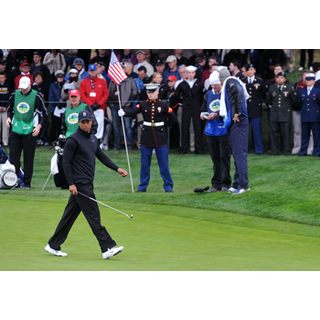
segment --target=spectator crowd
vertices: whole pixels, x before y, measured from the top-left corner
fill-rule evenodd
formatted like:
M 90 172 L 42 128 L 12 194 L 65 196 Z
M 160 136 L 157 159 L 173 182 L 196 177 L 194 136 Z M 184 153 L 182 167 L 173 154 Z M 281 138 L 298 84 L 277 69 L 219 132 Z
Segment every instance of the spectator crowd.
M 37 139 L 37 145 L 49 145 L 54 143 L 62 132 L 64 113 L 67 107 L 83 103 L 91 108 L 97 121 L 97 135 L 101 149 L 119 150 L 123 148 L 123 134 L 118 110 L 120 106 L 134 108 L 142 101 L 147 99 L 146 84 L 154 82 L 160 84 L 158 98 L 167 102 L 178 118 L 178 124 L 168 126 L 167 135 L 170 148 L 179 149 L 180 155 L 190 151 L 199 154 L 204 154 L 203 137 L 206 122 L 200 118 L 201 109 L 206 92 L 211 91 L 210 76 L 214 72 L 227 67 L 232 76 L 241 79 L 250 96 L 247 102 L 251 133 L 249 146 L 257 155 L 267 151 L 273 155 L 278 155 L 281 149 L 285 155 L 294 154 L 320 156 L 320 63 L 314 61 L 314 50 L 300 50 L 300 61 L 301 80 L 296 83 L 289 83 L 286 74 L 294 71 L 295 59 L 295 50 L 269 49 L 149 49 L 119 49 L 114 51 L 127 77 L 118 88 L 108 75 L 111 51 L 107 49 L 38 49 L 1 49 L 0 54 L 0 141 L 3 146 L 8 146 L 9 129 L 6 125 L 8 100 L 12 93 L 18 88 L 20 79 L 25 76 L 29 78 L 33 89 L 40 93 L 46 103 L 48 114 Z M 129 150 L 140 147 L 142 114 L 132 117 L 126 117 L 124 122 L 125 132 Z M 268 113 L 269 137 L 267 146 L 263 145 L 262 132 L 262 113 L 264 109 Z M 70 92 L 75 89 L 79 91 L 80 100 L 75 100 L 78 95 L 71 96 Z M 290 148 L 293 136 L 293 149 Z M 294 133 L 290 131 L 293 123 Z M 306 66 L 306 54 L 309 58 Z

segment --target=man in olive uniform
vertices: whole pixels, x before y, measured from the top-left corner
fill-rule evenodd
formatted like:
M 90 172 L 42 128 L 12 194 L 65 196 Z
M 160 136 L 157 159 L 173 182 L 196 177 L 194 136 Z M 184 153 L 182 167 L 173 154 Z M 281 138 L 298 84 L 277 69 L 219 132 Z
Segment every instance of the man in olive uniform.
M 118 111 L 119 116 L 127 116 L 132 117 L 141 112 L 144 120 L 141 137 L 141 159 L 140 184 L 138 188 L 138 192 L 146 192 L 150 178 L 150 168 L 153 149 L 155 149 L 161 176 L 164 181 L 163 185 L 165 192 L 172 192 L 173 183 L 169 169 L 168 160 L 168 153 L 166 125 L 177 123 L 177 119 L 172 109 L 164 102 L 158 99 L 158 90 L 159 84 L 151 83 L 146 85 L 146 89 L 149 100 L 143 101 L 134 108 L 125 108 Z M 169 120 L 167 123 L 167 117 Z
M 281 72 L 276 75 L 277 83 L 270 86 L 268 92 L 266 99 L 266 103 L 270 109 L 270 124 L 271 146 L 271 155 L 279 155 L 278 144 L 278 137 L 281 133 L 283 140 L 283 149 L 284 155 L 291 155 L 290 141 L 292 106 L 296 105 L 298 100 L 297 97 L 297 93 L 295 92 L 290 84 L 285 84 L 286 78 L 285 72 Z
M 31 88 L 30 77 L 21 77 L 19 81 L 18 89 L 13 92 L 9 99 L 9 102 L 7 110 L 7 118 L 6 123 L 8 127 L 13 126 L 9 136 L 9 146 L 11 163 L 15 166 L 16 174 L 19 177 L 20 165 L 20 158 L 23 149 L 24 165 L 24 189 L 30 189 L 33 172 L 35 151 L 37 138 L 44 122 L 48 115 L 44 102 L 41 94 Z
M 249 120 L 251 124 L 252 133 L 253 137 L 253 143 L 254 149 L 256 154 L 262 154 L 263 152 L 262 124 L 262 103 L 266 96 L 267 91 L 267 87 L 263 79 L 257 76 L 256 75 L 255 65 L 251 64 L 246 67 L 248 77 L 242 80 L 246 87 L 248 93 L 250 97 L 247 101 L 247 105 Z

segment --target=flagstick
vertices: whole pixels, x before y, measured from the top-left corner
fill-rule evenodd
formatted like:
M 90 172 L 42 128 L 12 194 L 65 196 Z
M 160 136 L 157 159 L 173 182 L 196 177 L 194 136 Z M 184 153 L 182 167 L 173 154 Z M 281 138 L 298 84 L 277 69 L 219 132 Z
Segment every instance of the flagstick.
M 124 121 L 123 117 L 121 117 L 122 126 L 124 138 L 125 144 L 126 153 L 127 157 L 129 171 L 130 179 L 131 183 L 132 193 L 134 193 L 134 189 L 133 184 L 131 171 L 129 157 L 127 145 L 126 134 L 125 130 Z M 120 110 L 122 109 L 121 102 L 120 98 L 119 85 L 117 85 L 117 89 L 119 104 Z

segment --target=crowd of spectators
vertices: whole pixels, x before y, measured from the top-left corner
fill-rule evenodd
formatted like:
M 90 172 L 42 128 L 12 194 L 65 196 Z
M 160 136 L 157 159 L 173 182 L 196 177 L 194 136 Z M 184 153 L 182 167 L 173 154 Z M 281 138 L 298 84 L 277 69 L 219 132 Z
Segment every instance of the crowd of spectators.
M 104 151 L 111 147 L 115 150 L 121 149 L 123 143 L 120 122 L 117 112 L 120 104 L 127 107 L 134 107 L 141 101 L 147 99 L 145 84 L 152 82 L 160 83 L 159 98 L 168 102 L 178 117 L 178 125 L 171 127 L 168 131 L 169 148 L 182 148 L 182 154 L 187 152 L 186 147 L 192 152 L 203 153 L 202 136 L 204 129 L 204 122 L 199 116 L 204 94 L 211 89 L 209 78 L 212 72 L 222 67 L 227 67 L 232 76 L 240 78 L 249 88 L 248 78 L 253 76 L 260 80 L 252 87 L 259 91 L 260 99 L 256 108 L 267 110 L 269 120 L 273 93 L 268 92 L 272 85 L 277 84 L 279 72 L 291 73 L 294 69 L 295 61 L 295 50 L 269 49 L 152 49 L 118 49 L 114 51 L 129 80 L 123 81 L 119 86 L 119 91 L 108 75 L 108 70 L 111 53 L 111 49 L 1 49 L 0 54 L 0 124 L 2 145 L 8 146 L 8 129 L 5 125 L 7 101 L 13 90 L 17 89 L 20 77 L 25 76 L 30 78 L 34 90 L 40 92 L 46 102 L 49 116 L 38 138 L 38 145 L 53 143 L 60 136 L 61 116 L 65 107 L 70 105 L 69 90 L 76 89 L 80 90 L 81 101 L 100 112 L 102 120 L 98 120 L 100 145 Z M 268 146 L 261 145 L 261 140 L 255 143 L 254 138 L 262 139 L 258 136 L 261 128 L 254 119 L 261 118 L 261 112 L 254 113 L 253 117 L 249 110 L 249 118 L 254 130 L 251 148 L 258 154 L 271 149 L 271 141 L 278 138 L 282 148 L 285 141 L 285 152 L 288 153 L 287 146 L 288 137 L 283 135 L 291 134 L 290 130 L 283 132 L 275 126 L 270 126 L 270 130 L 277 130 L 269 139 Z M 290 85 L 284 73 L 284 84 L 296 91 L 307 86 L 303 77 L 310 72 L 316 73 L 315 81 L 319 80 L 320 65 L 313 61 L 314 50 L 300 50 L 300 65 L 299 69 L 302 73 L 301 81 Z M 140 125 L 142 120 L 139 115 L 133 119 L 126 119 L 125 127 L 129 150 L 139 146 L 141 131 Z M 298 100 L 293 99 L 287 106 L 291 115 L 294 110 L 295 143 L 293 153 L 299 154 L 301 135 L 299 137 L 299 124 L 300 120 Z M 101 79 L 104 84 L 99 99 L 90 95 L 90 89 L 95 78 Z M 195 66 L 195 77 L 191 78 L 185 67 Z M 188 116 L 187 127 L 182 127 L 182 119 Z M 312 144 L 308 150 L 308 154 L 312 153 Z M 308 65 L 306 66 L 306 53 L 308 53 Z M 193 84 L 202 90 L 194 90 Z M 184 86 L 185 81 L 189 84 L 190 88 Z M 249 72 L 254 67 L 254 74 Z M 93 64 L 97 67 L 89 69 Z

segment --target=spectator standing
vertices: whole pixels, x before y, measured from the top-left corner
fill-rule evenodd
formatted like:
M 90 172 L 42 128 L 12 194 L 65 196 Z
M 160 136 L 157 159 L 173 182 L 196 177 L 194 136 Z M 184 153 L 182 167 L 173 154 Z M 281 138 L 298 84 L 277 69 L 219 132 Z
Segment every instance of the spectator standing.
M 256 70 L 254 65 L 250 64 L 247 69 L 248 77 L 242 80 L 246 87 L 247 91 L 250 96 L 247 102 L 247 106 L 249 121 L 251 123 L 251 127 L 253 139 L 253 146 L 256 154 L 261 155 L 264 151 L 263 147 L 262 128 L 262 104 L 265 99 L 267 91 L 267 87 L 265 83 L 262 78 L 256 76 Z
M 63 49 L 60 51 L 64 54 L 65 64 L 66 64 L 64 72 L 67 73 L 68 67 L 72 67 L 73 65 L 73 63 L 78 53 L 78 50 L 76 49 Z
M 63 87 L 64 82 L 64 74 L 63 70 L 57 70 L 55 73 L 56 81 L 50 84 L 49 91 L 49 103 L 50 101 L 49 107 L 51 123 L 50 136 L 50 142 L 57 140 L 61 130 L 61 115 L 65 110 L 66 105 L 64 101 L 61 96 L 61 92 Z
M 149 63 L 145 60 L 145 54 L 144 50 L 138 50 L 136 53 L 137 64 L 135 65 L 133 71 L 137 73 L 138 73 L 138 69 L 142 66 L 143 66 L 146 68 L 146 72 L 148 77 L 152 76 L 154 72 L 154 67 Z
M 2 138 L 2 142 L 4 146 L 8 146 L 9 129 L 7 125 L 6 126 L 7 114 L 7 105 L 10 97 L 12 93 L 12 88 L 6 81 L 6 74 L 3 70 L 1 73 L 0 71 L 0 134 Z
M 311 71 L 316 71 L 314 70 L 312 64 L 313 66 L 314 53 L 314 49 L 307 49 L 309 50 L 304 49 L 300 49 L 300 66 L 298 70 L 301 71 L 305 68 L 306 58 L 306 51 L 308 51 L 308 69 Z
M 181 82 L 178 86 L 175 94 L 179 96 L 181 95 L 183 100 L 182 125 L 182 143 L 181 148 L 179 154 L 186 154 L 188 149 L 189 131 L 190 121 L 192 117 L 195 137 L 195 154 L 204 154 L 203 144 L 202 139 L 202 122 L 200 118 L 200 111 L 202 104 L 203 96 L 203 92 L 204 86 L 200 80 L 195 78 L 197 68 L 194 66 L 187 66 L 186 69 L 188 73 L 188 76 L 186 80 Z
M 168 68 L 165 69 L 163 73 L 163 81 L 166 82 L 168 77 L 171 75 L 175 76 L 178 80 L 180 79 L 180 75 L 178 69 L 177 62 L 177 58 L 173 55 L 171 55 L 167 57 L 166 62 L 168 64 Z
M 31 73 L 33 74 L 37 71 L 41 71 L 44 83 L 47 87 L 49 89 L 51 77 L 50 79 L 50 72 L 48 68 L 42 63 L 42 58 L 39 52 L 38 53 L 37 51 L 33 53 L 33 62 L 30 67 L 31 67 Z
M 282 72 L 277 75 L 277 84 L 270 85 L 266 99 L 266 103 L 270 109 L 270 122 L 271 148 L 271 155 L 279 155 L 278 138 L 281 134 L 283 141 L 283 149 L 284 155 L 291 155 L 290 147 L 291 129 L 291 124 L 292 106 L 295 106 L 297 103 L 297 94 L 292 88 L 290 84 L 285 84 L 286 78 L 285 72 Z
M 134 54 L 131 49 L 123 49 L 121 53 L 116 55 L 119 62 L 131 62 L 134 66 L 137 62 L 137 60 Z
M 244 78 L 244 77 L 240 70 L 242 65 L 241 65 L 239 60 L 233 60 L 229 65 L 229 70 L 232 76 L 236 77 L 240 79 Z
M 298 97 L 298 103 L 301 108 L 301 126 L 302 130 L 301 137 L 301 143 L 300 156 L 306 156 L 309 143 L 310 131 L 312 131 L 313 139 L 314 142 L 313 151 L 315 157 L 320 157 L 320 89 L 314 87 L 315 77 L 314 73 L 308 73 L 305 78 L 307 87 L 299 90 Z
M 127 110 L 132 108 L 134 101 L 139 97 L 137 86 L 135 81 L 132 77 L 128 77 L 119 83 L 119 89 L 120 97 L 118 95 L 117 87 L 115 83 L 111 80 L 109 87 L 109 105 L 111 109 L 113 122 L 114 136 L 114 150 L 120 150 L 122 141 L 121 136 L 121 120 L 118 114 L 119 109 L 120 111 L 119 99 L 120 99 L 122 108 L 126 107 Z M 132 121 L 132 117 L 125 117 L 124 120 L 125 133 L 127 141 L 127 147 L 129 151 L 133 149 L 133 144 Z M 124 72 L 126 72 L 126 66 L 123 62 L 122 64 Z
M 76 57 L 73 63 L 73 65 L 71 69 L 76 69 L 78 72 L 78 76 L 81 80 L 85 79 L 89 77 L 89 73 L 85 70 L 85 64 L 83 59 L 78 57 Z M 65 77 L 65 81 L 67 81 L 69 79 L 70 75 L 70 70 L 69 73 L 67 73 Z
M 210 68 L 214 65 L 218 66 L 218 59 L 214 56 L 210 56 L 208 59 L 208 64 L 209 68 L 203 71 L 202 77 L 202 81 L 205 85 L 205 80 L 208 79 L 213 70 Z
M 241 51 L 240 49 L 232 49 L 224 56 L 222 65 L 226 66 L 228 67 L 232 61 L 236 60 L 240 62 L 239 63 L 240 67 L 246 63 L 247 63 L 245 56 Z
M 20 63 L 20 62 L 23 58 L 23 56 L 19 53 L 17 49 L 10 49 L 9 53 L 6 60 L 7 62 L 7 71 L 12 71 L 16 69 L 19 69 Z
M 51 79 L 50 83 L 55 81 L 55 77 L 54 75 L 57 70 L 65 70 L 66 66 L 64 55 L 61 53 L 60 53 L 58 49 L 51 49 L 51 51 L 46 53 L 43 60 L 43 64 L 47 66 L 50 72 L 51 78 Z
M 189 64 L 189 59 L 187 59 L 187 58 L 183 56 L 184 50 L 185 49 L 174 49 L 174 54 L 177 60 L 177 64 L 179 68 L 180 65 L 184 65 L 188 66 Z
M 89 78 L 83 80 L 80 85 L 80 93 L 82 102 L 88 105 L 92 108 L 94 114 L 97 120 L 98 126 L 96 136 L 98 139 L 102 139 L 103 135 L 104 127 L 104 117 L 106 110 L 107 105 L 106 104 L 109 96 L 109 92 L 108 87 L 106 81 L 101 79 L 97 77 L 98 70 L 96 64 L 90 64 L 88 68 Z
M 9 70 L 7 68 L 7 62 L 5 60 L 1 60 L 0 58 L 0 72 L 5 72 L 6 74 L 6 82 L 10 85 L 13 90 L 14 87 L 14 78 L 13 73 Z
M 284 66 L 286 63 L 287 58 L 283 50 L 281 49 L 267 49 L 262 53 L 261 62 L 261 67 L 260 69 L 261 73 L 261 77 L 267 82 L 274 77 L 275 73 L 274 70 L 276 65 Z
M 69 91 L 75 89 L 80 90 L 80 85 L 82 81 L 82 80 L 79 76 L 78 70 L 76 68 L 72 68 L 69 73 L 69 75 L 68 80 L 64 82 L 61 92 L 61 97 L 65 102 L 66 100 L 66 107 L 70 106 L 71 103 L 69 97 Z
M 90 58 L 89 64 L 93 64 L 100 61 L 105 63 L 106 69 L 106 73 L 108 72 L 109 62 L 110 64 L 111 50 L 109 49 L 98 49 L 97 51 L 97 55 L 91 59 Z
M 25 76 L 26 76 L 30 79 L 31 85 L 33 82 L 33 76 L 30 72 L 30 64 L 27 62 L 22 62 L 19 67 L 20 73 L 19 75 L 15 77 L 14 81 L 15 87 L 15 89 L 18 89 L 20 79 Z

